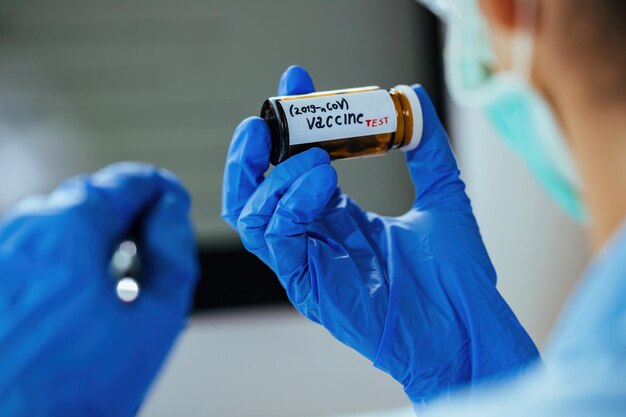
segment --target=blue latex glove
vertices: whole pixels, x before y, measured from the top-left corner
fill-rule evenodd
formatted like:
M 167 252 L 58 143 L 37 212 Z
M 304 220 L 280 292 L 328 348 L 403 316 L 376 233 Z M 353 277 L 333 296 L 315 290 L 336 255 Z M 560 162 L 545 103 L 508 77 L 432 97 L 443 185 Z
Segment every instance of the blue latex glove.
M 626 218 L 622 225 L 594 256 L 583 277 L 570 296 L 546 345 L 544 359 L 550 366 L 539 366 L 524 375 L 499 386 L 483 390 L 475 390 L 467 395 L 462 393 L 433 404 L 426 413 L 420 413 L 420 417 L 590 417 L 626 417 Z
M 66 181 L 50 194 L 25 198 L 2 218 L 0 229 L 0 416 L 130 416 L 136 414 L 144 396 L 186 320 L 197 277 L 197 255 L 194 236 L 188 216 L 190 198 L 180 183 L 168 172 L 145 164 L 122 163 L 109 166 L 92 175 L 75 177 Z M 115 245 L 125 237 L 133 223 L 138 224 L 142 266 L 141 289 L 138 299 L 128 305 L 117 298 L 109 264 Z
M 401 383 L 411 400 L 418 405 L 434 396 L 465 384 L 496 380 L 538 358 L 536 347 L 496 289 L 496 274 L 485 249 L 446 134 L 424 89 L 414 85 L 423 110 L 424 128 L 421 144 L 405 157 L 415 188 L 415 199 L 410 211 L 399 217 L 388 217 L 365 211 L 337 188 L 337 177 L 326 153 L 316 148 L 294 156 L 272 169 L 266 179 L 270 147 L 270 134 L 264 121 L 254 117 L 245 120 L 237 128 L 228 154 L 223 185 L 223 219 L 238 231 L 244 246 L 273 269 L 294 306 L 305 316 L 327 328 L 334 337 L 362 354 Z M 282 76 L 278 95 L 313 92 L 313 82 L 301 67 L 290 67 Z

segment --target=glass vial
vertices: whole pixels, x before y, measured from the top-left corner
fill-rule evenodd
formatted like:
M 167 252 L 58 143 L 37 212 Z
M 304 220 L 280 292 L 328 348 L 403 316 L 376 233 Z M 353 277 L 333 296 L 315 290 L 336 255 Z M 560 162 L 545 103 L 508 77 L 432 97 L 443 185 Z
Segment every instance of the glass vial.
M 421 139 L 422 129 L 422 115 L 420 102 L 414 90 L 409 85 L 399 85 L 390 89 L 385 89 L 375 86 L 318 92 L 302 95 L 270 97 L 264 102 L 260 115 L 268 124 L 271 134 L 272 147 L 270 162 L 275 165 L 298 153 L 316 146 L 327 151 L 332 160 L 360 157 L 382 155 L 393 149 L 411 150 L 416 148 Z

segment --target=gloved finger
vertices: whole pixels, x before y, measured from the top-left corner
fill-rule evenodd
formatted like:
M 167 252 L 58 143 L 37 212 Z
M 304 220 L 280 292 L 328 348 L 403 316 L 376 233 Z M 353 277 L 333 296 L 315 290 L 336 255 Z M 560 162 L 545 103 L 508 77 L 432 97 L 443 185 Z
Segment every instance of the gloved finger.
M 263 260 L 269 262 L 265 252 L 266 246 L 265 235 L 266 229 L 278 205 L 280 200 L 292 184 L 312 169 L 320 165 L 330 163 L 330 159 L 327 153 L 317 148 L 313 148 L 288 159 L 275 167 L 249 200 L 245 206 L 239 219 L 238 224 L 242 242 L 247 249 L 256 254 Z M 312 187 L 319 187 L 321 184 L 311 184 Z M 303 211 L 309 207 L 302 207 Z
M 146 278 L 142 285 L 142 291 L 167 299 L 175 299 L 181 303 L 181 307 L 186 310 L 189 305 L 190 297 L 198 278 L 198 263 L 196 241 L 189 215 L 189 203 L 178 194 L 168 191 L 162 195 L 146 214 L 142 222 L 140 246 L 142 267 L 142 278 Z
M 270 132 L 264 120 L 258 117 L 251 117 L 244 120 L 236 129 L 228 151 L 223 179 L 222 194 L 222 205 L 221 216 L 231 227 L 237 230 L 237 221 L 245 204 L 263 180 L 265 172 L 269 167 L 271 144 Z
M 109 165 L 88 177 L 86 182 L 87 200 L 83 214 L 93 223 L 98 223 L 102 224 L 101 231 L 105 238 L 119 238 L 123 236 L 138 218 L 153 206 L 163 194 L 167 192 L 177 196 L 181 204 L 188 209 L 190 205 L 190 196 L 180 181 L 170 172 L 150 164 L 131 162 L 123 162 Z M 67 188 L 63 186 L 58 190 L 62 193 L 83 188 L 79 183 L 76 188 L 70 184 Z
M 285 70 L 282 75 L 279 84 L 278 91 L 278 95 L 291 95 L 306 94 L 316 91 L 311 77 L 305 69 L 296 65 L 292 65 Z
M 407 153 L 407 164 L 415 189 L 415 198 L 413 207 L 419 209 L 437 208 L 442 209 L 469 209 L 469 201 L 464 191 L 465 185 L 458 175 L 460 175 L 454 155 L 450 146 L 447 134 L 440 121 L 431 100 L 423 87 L 415 84 L 413 87 L 420 101 L 423 115 L 423 131 L 421 141 L 417 148 Z
M 321 164 L 308 171 L 296 180 L 281 198 L 269 223 L 265 235 L 269 252 L 275 266 L 275 271 L 289 295 L 293 296 L 292 300 L 300 299 L 295 293 L 305 294 L 310 288 L 307 270 L 307 252 L 308 238 L 306 233 L 311 222 L 317 219 L 324 210 L 335 190 L 337 185 L 337 173 L 330 164 Z

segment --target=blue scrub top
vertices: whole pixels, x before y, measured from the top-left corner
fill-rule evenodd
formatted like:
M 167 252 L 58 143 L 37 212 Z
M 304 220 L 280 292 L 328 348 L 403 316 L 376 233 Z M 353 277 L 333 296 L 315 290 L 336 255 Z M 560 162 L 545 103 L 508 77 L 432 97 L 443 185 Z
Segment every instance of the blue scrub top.
M 472 388 L 472 392 L 462 392 L 450 398 L 437 401 L 425 411 L 418 413 L 420 417 L 453 417 L 529 416 L 552 417 L 626 416 L 626 221 L 606 246 L 596 256 L 564 309 L 547 345 L 543 358 L 543 363 L 539 363 L 524 374 L 497 387 Z

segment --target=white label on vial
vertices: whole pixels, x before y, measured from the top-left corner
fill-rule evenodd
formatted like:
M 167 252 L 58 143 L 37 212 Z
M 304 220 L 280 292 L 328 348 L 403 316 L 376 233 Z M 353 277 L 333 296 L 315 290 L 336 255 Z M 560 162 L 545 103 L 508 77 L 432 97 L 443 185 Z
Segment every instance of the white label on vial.
M 295 145 L 316 142 L 394 132 L 397 126 L 397 119 L 395 107 L 388 92 L 381 89 L 367 91 L 306 98 L 288 99 L 280 102 L 287 120 L 290 145 Z

